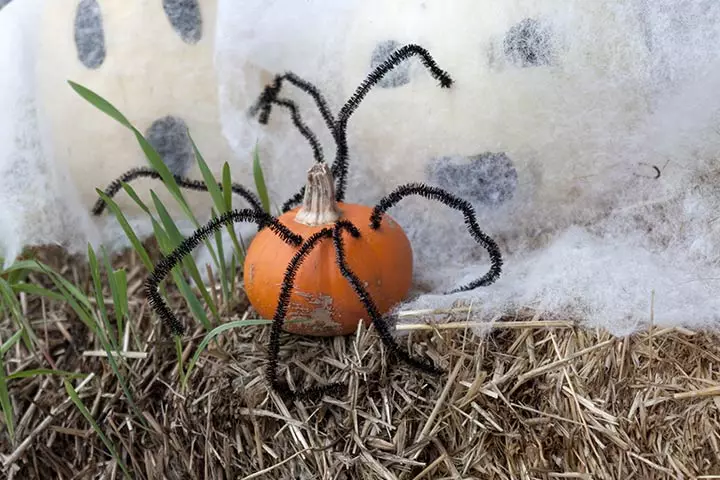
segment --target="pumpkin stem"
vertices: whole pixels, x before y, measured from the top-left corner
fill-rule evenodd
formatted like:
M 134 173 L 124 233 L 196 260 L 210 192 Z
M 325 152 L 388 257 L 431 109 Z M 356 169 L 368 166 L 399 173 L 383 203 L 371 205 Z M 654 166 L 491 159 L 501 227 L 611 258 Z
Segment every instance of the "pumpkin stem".
M 335 223 L 340 218 L 341 214 L 335 198 L 335 184 L 331 169 L 325 162 L 320 162 L 315 164 L 310 168 L 302 206 L 295 216 L 295 220 L 300 223 L 310 226 L 316 226 Z

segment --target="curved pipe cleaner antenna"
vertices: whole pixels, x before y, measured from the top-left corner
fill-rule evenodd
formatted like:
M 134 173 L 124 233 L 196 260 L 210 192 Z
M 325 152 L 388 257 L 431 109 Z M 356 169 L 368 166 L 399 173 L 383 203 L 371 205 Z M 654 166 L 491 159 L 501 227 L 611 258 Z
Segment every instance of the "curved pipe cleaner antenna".
M 382 215 L 404 198 L 411 195 L 418 195 L 428 199 L 438 201 L 463 213 L 466 225 L 473 239 L 488 251 L 491 263 L 489 271 L 483 276 L 465 285 L 447 292 L 449 294 L 471 290 L 481 286 L 486 286 L 495 282 L 500 275 L 503 262 L 499 247 L 494 240 L 480 230 L 473 207 L 469 202 L 451 194 L 443 189 L 418 183 L 411 183 L 398 187 L 384 198 L 374 207 L 370 217 L 371 227 L 376 230 L 380 228 Z
M 336 157 L 332 166 L 332 172 L 336 180 L 336 201 L 344 201 L 347 180 L 349 151 L 346 132 L 348 120 L 368 93 L 385 75 L 404 61 L 415 55 L 419 56 L 423 64 L 430 72 L 433 77 L 439 80 L 441 88 L 449 88 L 454 82 L 447 72 L 441 69 L 427 50 L 415 44 L 408 44 L 394 51 L 387 59 L 372 70 L 341 109 L 336 120 L 332 116 L 325 100 L 319 92 L 316 87 L 292 73 L 276 76 L 272 84 L 266 86 L 255 105 L 250 110 L 251 115 L 255 115 L 260 112 L 259 122 L 263 124 L 267 123 L 272 103 L 276 103 L 277 96 L 281 88 L 283 80 L 287 80 L 313 97 L 336 143 Z M 302 200 L 304 193 L 304 186 L 299 192 L 285 202 L 282 206 L 282 211 L 287 212 Z M 312 143 L 311 137 L 303 134 L 308 140 Z
M 136 179 L 141 178 L 161 179 L 160 174 L 154 169 L 147 167 L 139 167 L 128 171 L 109 184 L 104 191 L 107 196 L 111 198 L 119 192 L 122 187 L 122 183 L 128 183 Z M 262 206 L 260 201 L 256 195 L 243 186 L 235 183 L 232 183 L 231 188 L 232 192 L 241 196 L 252 206 L 253 210 L 262 211 Z M 174 176 L 174 178 L 179 187 L 190 190 L 207 192 L 209 187 L 202 181 L 188 179 L 184 177 Z M 101 215 L 106 207 L 106 202 L 100 197 L 96 202 L 92 210 L 93 215 Z M 222 183 L 218 183 L 219 188 L 223 187 Z
M 340 220 L 335 225 L 333 231 L 333 240 L 336 252 L 336 257 L 338 265 L 342 274 L 350 284 L 365 308 L 380 336 L 388 349 L 409 365 L 421 371 L 435 375 L 440 375 L 446 372 L 430 362 L 412 357 L 400 348 L 393 338 L 385 320 L 380 313 L 377 306 L 359 278 L 348 266 L 344 248 L 344 242 L 341 234 L 343 229 L 347 229 L 353 238 L 360 238 L 360 232 L 352 223 L 346 220 Z
M 336 123 L 327 102 L 318 89 L 313 85 L 290 71 L 275 77 L 272 84 L 266 86 L 255 105 L 250 108 L 249 114 L 254 117 L 260 109 L 265 111 L 260 115 L 259 123 L 266 124 L 268 120 L 272 104 L 281 90 L 283 81 L 287 81 L 306 93 L 312 97 L 316 104 L 321 115 L 332 135 L 335 136 L 336 128 Z
M 302 119 L 296 104 L 293 101 L 285 99 L 273 98 L 267 101 L 271 104 L 281 106 L 289 110 L 293 123 L 303 136 L 309 143 L 313 151 L 313 155 L 316 162 L 325 162 L 321 144 L 320 143 L 315 135 L 305 123 Z M 265 110 L 259 110 L 262 112 Z
M 145 292 L 151 306 L 160 319 L 169 327 L 174 335 L 181 335 L 185 332 L 183 325 L 174 315 L 158 291 L 159 284 L 181 260 L 210 235 L 227 224 L 238 222 L 251 221 L 256 222 L 261 227 L 269 226 L 282 240 L 292 246 L 299 246 L 302 242 L 302 237 L 294 233 L 276 219 L 260 210 L 242 209 L 244 210 L 233 210 L 213 219 L 195 231 L 191 236 L 187 238 L 168 255 L 161 259 L 145 283 Z
M 333 174 L 337 177 L 338 185 L 335 193 L 337 201 L 344 201 L 347 180 L 349 151 L 347 141 L 347 124 L 350 117 L 358 107 L 371 88 L 377 84 L 385 75 L 404 61 L 415 55 L 419 56 L 421 61 L 434 78 L 438 79 L 442 88 L 449 88 L 453 84 L 453 80 L 448 73 L 440 68 L 427 50 L 417 44 L 408 44 L 396 50 L 383 62 L 370 72 L 364 81 L 359 85 L 354 93 L 341 109 L 338 115 L 336 142 L 337 146 L 336 157 L 332 167 Z
M 325 162 L 318 139 L 301 119 L 296 106 L 292 101 L 277 98 L 282 86 L 283 81 L 287 81 L 306 93 L 313 98 L 333 138 L 337 141 L 336 123 L 325 99 L 316 87 L 309 82 L 290 72 L 284 74 L 276 76 L 272 84 L 266 86 L 255 105 L 249 111 L 250 115 L 255 116 L 260 111 L 259 122 L 263 124 L 267 124 L 271 110 L 272 104 L 283 106 L 290 110 L 293 122 L 296 127 L 313 148 L 315 162 Z M 281 206 L 281 211 L 285 213 L 301 202 L 303 198 L 305 187 L 304 186 Z

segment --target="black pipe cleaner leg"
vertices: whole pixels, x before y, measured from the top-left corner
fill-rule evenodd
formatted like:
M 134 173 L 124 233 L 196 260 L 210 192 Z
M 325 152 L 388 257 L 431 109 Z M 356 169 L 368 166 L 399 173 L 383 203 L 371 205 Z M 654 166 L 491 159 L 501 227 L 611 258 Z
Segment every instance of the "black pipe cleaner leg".
M 456 293 L 471 290 L 480 286 L 486 286 L 492 284 L 500 276 L 503 262 L 499 247 L 494 240 L 480 230 L 472 205 L 467 201 L 451 194 L 443 189 L 418 183 L 411 183 L 398 187 L 392 192 L 380 200 L 373 210 L 370 217 L 371 227 L 376 230 L 380 227 L 382 215 L 389 209 L 405 197 L 412 195 L 418 195 L 431 200 L 436 200 L 454 209 L 459 210 L 463 213 L 466 225 L 473 239 L 488 251 L 491 263 L 489 271 L 483 276 L 465 285 L 452 290 L 447 293 Z
M 280 336 L 289 305 L 290 297 L 298 270 L 311 251 L 321 240 L 332 236 L 332 229 L 324 228 L 307 239 L 289 262 L 284 276 L 278 303 L 271 326 L 269 359 L 266 371 L 266 377 L 268 382 L 275 391 L 284 397 L 292 399 L 302 398 L 311 399 L 327 394 L 333 394 L 338 392 L 346 386 L 341 383 L 336 383 L 293 391 L 287 384 L 279 380 L 277 370 L 278 366 L 279 344 Z
M 302 243 L 302 237 L 292 232 L 275 218 L 259 210 L 244 209 L 227 212 L 218 217 L 213 219 L 195 231 L 191 236 L 187 238 L 169 254 L 160 260 L 151 274 L 145 282 L 145 292 L 151 306 L 157 315 L 171 330 L 174 335 L 180 335 L 184 333 L 184 328 L 181 322 L 174 315 L 158 291 L 159 284 L 170 272 L 176 265 L 205 239 L 224 225 L 236 222 L 253 221 L 264 227 L 268 226 L 285 242 L 295 247 Z
M 281 106 L 290 111 L 292 122 L 310 145 L 313 151 L 313 156 L 316 162 L 325 162 L 321 144 L 315 135 L 303 120 L 296 105 L 293 101 L 285 99 L 273 98 L 270 103 Z
M 349 148 L 347 142 L 347 124 L 350 117 L 370 90 L 374 86 L 390 71 L 404 61 L 414 55 L 418 55 L 422 63 L 430 72 L 433 77 L 439 80 L 441 88 L 448 88 L 452 85 L 453 81 L 449 74 L 440 68 L 427 50 L 415 44 L 408 44 L 396 50 L 383 62 L 370 72 L 366 78 L 358 87 L 355 92 L 340 110 L 337 120 L 336 146 L 337 146 L 336 158 L 332 166 L 332 171 L 336 178 L 338 183 L 336 191 L 336 201 L 344 201 L 347 180 Z
M 392 336 L 386 323 L 369 293 L 364 287 L 362 282 L 350 268 L 347 263 L 344 248 L 344 243 L 341 234 L 343 229 L 348 230 L 353 238 L 358 238 L 361 234 L 352 223 L 346 220 L 337 221 L 333 230 L 333 240 L 336 252 L 336 257 L 338 265 L 342 274 L 351 285 L 370 317 L 382 340 L 388 348 L 392 352 L 409 365 L 421 371 L 435 375 L 440 375 L 446 373 L 431 362 L 421 359 L 416 359 L 400 348 Z
M 335 138 L 336 126 L 336 122 L 330 110 L 327 102 L 318 89 L 314 85 L 291 72 L 287 72 L 281 76 L 281 79 L 286 80 L 307 93 L 313 98 L 320 112 L 322 117 L 331 133 Z
M 312 97 L 316 104 L 326 125 L 334 138 L 336 130 L 336 122 L 328 106 L 327 102 L 318 89 L 314 85 L 291 72 L 287 72 L 281 75 L 277 75 L 273 80 L 273 82 L 265 87 L 255 104 L 249 110 L 250 116 L 255 116 L 260 112 L 259 122 L 263 125 L 267 123 L 271 109 L 270 106 L 277 97 L 282 87 L 283 81 L 287 81 L 294 85 Z
M 119 192 L 122 187 L 122 183 L 127 183 L 139 178 L 162 179 L 158 171 L 148 167 L 139 167 L 130 170 L 123 174 L 107 186 L 104 192 L 108 197 L 112 198 Z M 242 197 L 252 206 L 253 210 L 262 210 L 262 206 L 260 201 L 256 195 L 240 184 L 232 183 L 231 188 L 232 192 Z M 208 187 L 204 182 L 174 175 L 174 178 L 179 187 L 190 190 L 208 192 Z M 92 210 L 93 215 L 100 215 L 106 207 L 105 201 L 100 197 L 96 202 Z M 219 188 L 223 187 L 222 183 L 218 183 Z

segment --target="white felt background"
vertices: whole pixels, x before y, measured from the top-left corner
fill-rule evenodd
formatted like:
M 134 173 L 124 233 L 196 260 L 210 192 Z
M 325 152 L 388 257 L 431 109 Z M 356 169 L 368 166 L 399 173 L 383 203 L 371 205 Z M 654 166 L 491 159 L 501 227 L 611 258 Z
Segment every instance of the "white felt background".
M 411 82 L 403 87 L 373 90 L 349 123 L 351 171 L 347 200 L 372 204 L 402 182 L 426 180 L 428 166 L 437 156 L 507 152 L 518 172 L 518 185 L 511 200 L 497 207 L 475 203 L 481 227 L 500 243 L 505 262 L 503 275 L 494 285 L 451 297 L 443 292 L 486 272 L 488 256 L 470 240 L 460 214 L 419 199 L 408 199 L 390 212 L 406 229 L 415 247 L 417 295 L 398 308 L 448 307 L 459 301 L 472 304 L 489 319 L 527 307 L 556 315 L 572 315 L 620 334 L 640 328 L 650 320 L 651 300 L 656 324 L 716 325 L 720 317 L 720 48 L 720 4 L 713 0 L 539 0 L 532 2 L 498 0 L 443 2 L 439 0 L 357 1 L 218 0 L 212 47 L 205 50 L 203 82 L 195 82 L 182 100 L 186 122 L 196 121 L 210 145 L 207 160 L 217 166 L 229 160 L 239 182 L 251 183 L 249 164 L 253 147 L 258 144 L 274 204 L 280 204 L 301 186 L 312 158 L 310 148 L 279 109 L 266 127 L 247 117 L 247 109 L 274 74 L 290 70 L 318 85 L 336 112 L 369 70 L 372 47 L 385 40 L 422 44 L 457 81 L 451 90 L 441 90 L 416 60 L 411 61 Z M 47 94 L 38 106 L 36 23 L 44 0 L 16 0 L 0 11 L 0 254 L 10 259 L 28 244 L 58 243 L 82 252 L 88 241 L 123 247 L 122 234 L 110 217 L 93 224 L 69 173 L 48 138 L 63 138 L 63 131 L 103 115 L 91 109 L 72 113 L 72 121 L 60 127 L 38 111 L 62 112 Z M 539 19 L 550 28 L 555 61 L 549 65 L 523 69 L 502 59 L 503 40 L 511 27 L 526 18 Z M 162 54 L 135 46 L 124 67 L 114 58 L 115 72 L 132 72 L 132 58 L 139 56 L 161 76 L 164 61 L 169 71 L 198 68 L 198 57 Z M 311 101 L 289 86 L 282 95 L 297 101 L 305 119 L 322 140 L 327 160 L 332 162 L 335 149 Z M 147 101 L 131 104 L 124 112 L 132 119 L 154 118 L 166 112 L 170 100 L 147 89 Z M 130 134 L 117 128 L 105 138 L 95 138 L 98 149 L 124 140 L 137 153 Z M 105 172 L 93 172 L 92 158 L 73 158 L 73 162 L 88 162 L 87 179 Z M 103 69 L 88 77 L 89 87 L 103 84 Z M 143 160 L 126 154 L 119 165 L 130 167 Z M 122 101 L 121 90 L 100 90 L 111 100 Z M 138 216 L 132 220 L 146 233 L 150 231 Z M 128 31 L 127 43 L 114 39 L 112 45 L 134 45 Z M 661 169 L 661 177 L 654 180 L 652 164 Z M 59 48 L 55 55 L 75 55 Z M 162 45 L 174 46 L 170 35 Z

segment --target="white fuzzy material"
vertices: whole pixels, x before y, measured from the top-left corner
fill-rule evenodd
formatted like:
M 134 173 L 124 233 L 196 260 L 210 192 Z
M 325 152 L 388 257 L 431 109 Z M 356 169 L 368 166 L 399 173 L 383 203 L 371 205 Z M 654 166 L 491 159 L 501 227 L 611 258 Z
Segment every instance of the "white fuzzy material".
M 409 82 L 393 88 L 374 88 L 349 122 L 350 172 L 347 200 L 372 204 L 397 185 L 411 181 L 448 181 L 448 175 L 428 178 L 434 158 L 450 156 L 457 165 L 464 157 L 490 152 L 507 154 L 517 171 L 517 186 L 511 199 L 497 206 L 474 201 L 481 228 L 500 243 L 505 262 L 503 275 L 495 284 L 466 293 L 444 296 L 445 291 L 481 276 L 488 268 L 487 255 L 470 240 L 460 214 L 418 198 L 406 199 L 390 212 L 407 230 L 415 248 L 418 295 L 399 309 L 451 307 L 455 302 L 471 303 L 489 319 L 516 312 L 520 308 L 534 308 L 549 314 L 570 315 L 622 335 L 653 321 L 658 324 L 715 325 L 720 319 L 720 112 L 719 4 L 711 0 L 613 0 L 606 2 L 566 0 L 454 2 L 405 0 L 352 2 L 276 2 L 220 0 L 218 63 L 223 116 L 234 119 L 226 133 L 238 153 L 259 137 L 274 196 L 279 203 L 299 188 L 311 156 L 310 148 L 278 109 L 269 125 L 261 128 L 245 117 L 239 98 L 257 96 L 266 82 L 256 72 L 264 69 L 277 74 L 290 69 L 320 87 L 336 113 L 369 71 L 372 51 L 380 42 L 415 43 L 425 46 L 456 82 L 450 90 L 442 89 L 415 58 L 409 62 Z M 506 37 L 527 18 L 539 21 L 536 40 L 548 49 L 550 61 L 522 68 L 504 53 Z M 300 103 L 305 118 L 322 138 L 330 161 L 335 153 L 315 108 L 305 95 L 287 85 L 283 95 Z M 470 191 L 478 179 L 467 175 L 456 190 Z M 513 183 L 495 185 L 501 191 Z
M 105 64 L 91 71 L 80 68 L 72 42 L 73 9 L 41 0 L 15 1 L 0 11 L 0 72 L 0 111 L 0 254 L 12 259 L 25 244 L 58 243 L 80 252 L 89 240 L 120 248 L 127 244 L 113 217 L 89 218 L 94 190 L 129 168 L 146 164 L 130 133 L 86 104 L 63 83 L 72 78 L 104 95 L 144 131 L 152 120 L 175 111 L 189 126 L 215 173 L 228 160 L 236 181 L 252 186 L 251 152 L 258 144 L 273 203 L 278 206 L 304 183 L 312 152 L 282 109 L 276 108 L 268 126 L 260 125 L 246 113 L 273 75 L 289 70 L 319 86 L 336 113 L 370 70 L 372 53 L 381 42 L 416 43 L 428 49 L 456 83 L 443 90 L 415 58 L 387 78 L 395 87 L 373 89 L 349 122 L 350 169 L 347 200 L 373 204 L 399 184 L 415 181 L 442 184 L 473 201 L 482 230 L 498 241 L 504 257 L 503 275 L 493 285 L 453 296 L 442 293 L 487 272 L 487 255 L 469 237 L 460 213 L 419 198 L 409 198 L 388 212 L 404 226 L 414 246 L 417 295 L 398 308 L 450 307 L 456 302 L 471 303 L 489 319 L 530 307 L 554 315 L 571 315 L 623 335 L 653 321 L 661 325 L 716 326 L 720 318 L 720 54 L 720 4 L 715 0 L 496 0 L 444 2 L 440 0 L 355 1 L 223 0 L 203 2 L 203 36 L 196 45 L 184 44 L 172 30 L 158 3 L 101 4 L 107 31 Z M 311 100 L 288 84 L 281 95 L 296 101 L 305 120 L 321 139 L 328 162 L 334 159 L 335 147 Z M 516 173 L 480 186 L 496 172 L 509 158 Z M 132 211 L 131 219 L 145 235 L 151 231 L 141 212 Z M 150 181 L 136 184 L 142 196 L 164 189 Z M 189 195 L 200 212 L 208 210 L 208 196 Z M 485 154 L 482 161 L 470 169 L 471 157 Z M 207 252 L 197 251 L 200 261 L 208 261 Z M 446 156 L 444 171 L 435 162 Z M 188 175 L 201 178 L 195 166 Z

